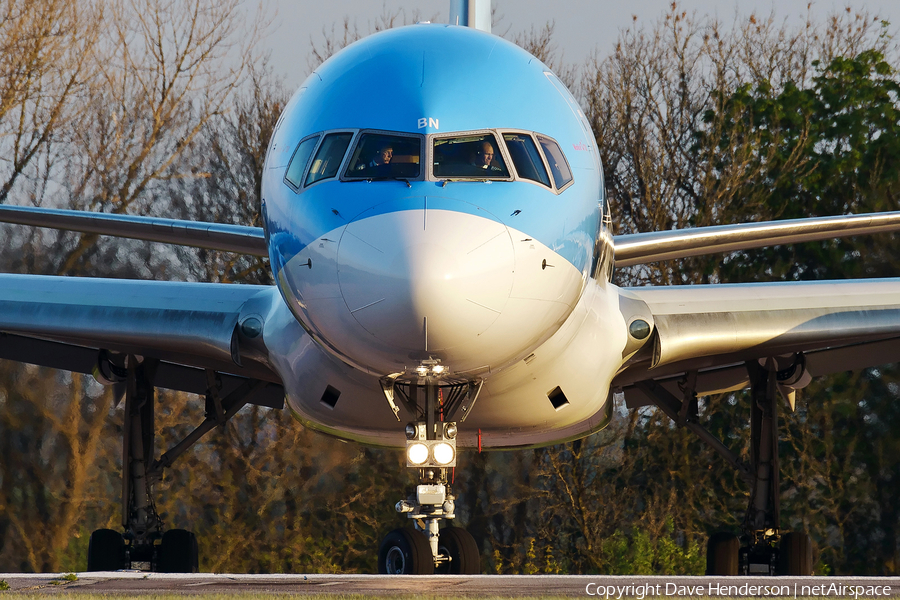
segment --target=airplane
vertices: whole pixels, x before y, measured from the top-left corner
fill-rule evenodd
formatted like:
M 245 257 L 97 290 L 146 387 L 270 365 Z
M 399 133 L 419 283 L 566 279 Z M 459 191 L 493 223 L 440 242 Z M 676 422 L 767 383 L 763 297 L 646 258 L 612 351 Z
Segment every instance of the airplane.
M 708 540 L 708 574 L 810 574 L 813 566 L 809 536 L 778 527 L 778 398 L 791 402 L 812 377 L 900 360 L 900 280 L 885 279 L 721 285 L 621 287 L 611 283 L 614 267 L 900 229 L 900 212 L 852 215 L 614 235 L 595 136 L 577 101 L 547 66 L 517 46 L 490 33 L 490 3 L 452 2 L 450 24 L 420 23 L 371 35 L 337 53 L 309 76 L 286 105 L 268 145 L 262 187 L 261 228 L 9 205 L 0 206 L 0 221 L 227 251 L 269 258 L 275 286 L 190 283 L 1 274 L 0 284 L 0 358 L 84 373 L 124 393 L 123 530 L 99 529 L 89 537 L 88 571 L 139 567 L 162 572 L 197 572 L 199 549 L 194 533 L 165 528 L 154 507 L 153 486 L 186 448 L 248 404 L 287 409 L 306 427 L 361 444 L 401 449 L 420 484 L 394 507 L 414 525 L 388 532 L 378 550 L 379 572 L 388 574 L 479 573 L 479 546 L 465 529 L 452 526 L 456 507 L 449 476 L 461 450 L 538 447 L 583 438 L 608 425 L 617 396 L 630 408 L 653 405 L 709 443 L 749 482 L 751 490 L 742 538 L 726 532 Z M 750 464 L 746 463 L 698 423 L 697 396 L 749 388 L 753 399 Z M 157 459 L 153 454 L 155 388 L 192 392 L 206 397 L 207 417 L 193 432 Z

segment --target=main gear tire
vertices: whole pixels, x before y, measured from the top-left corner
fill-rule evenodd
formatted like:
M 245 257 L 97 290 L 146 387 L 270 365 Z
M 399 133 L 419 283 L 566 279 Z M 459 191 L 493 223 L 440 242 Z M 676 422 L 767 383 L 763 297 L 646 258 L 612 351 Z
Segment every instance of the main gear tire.
M 778 567 L 778 575 L 789 576 L 812 576 L 814 566 L 811 540 L 807 534 L 802 532 L 788 532 L 782 536 L 779 544 Z
M 709 538 L 707 546 L 707 564 L 706 575 L 715 576 L 738 576 L 738 567 L 740 543 L 736 535 L 726 532 L 717 532 Z
M 165 573 L 199 573 L 199 556 L 198 543 L 196 537 L 192 532 L 181 529 L 172 529 L 164 533 L 159 548 L 158 571 Z
M 93 532 L 89 539 L 87 562 L 87 571 L 115 571 L 125 568 L 125 545 L 123 536 L 120 532 L 109 529 L 100 529 Z

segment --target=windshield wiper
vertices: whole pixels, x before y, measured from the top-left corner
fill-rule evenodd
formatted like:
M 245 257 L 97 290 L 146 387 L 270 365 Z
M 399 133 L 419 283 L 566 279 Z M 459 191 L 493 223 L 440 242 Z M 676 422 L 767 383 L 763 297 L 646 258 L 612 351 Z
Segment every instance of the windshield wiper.
M 448 182 L 472 182 L 491 183 L 494 179 L 482 178 L 465 177 L 455 178 L 446 178 L 442 180 L 442 187 L 446 187 Z
M 400 181 L 407 184 L 407 187 L 412 188 L 411 184 L 409 180 L 405 178 L 388 176 L 382 177 L 367 177 L 347 179 L 343 181 L 350 182 L 363 182 L 370 183 L 374 181 Z
M 368 179 L 371 181 L 384 181 L 388 180 L 399 181 L 406 183 L 407 187 L 412 188 L 410 181 L 406 178 L 399 177 L 393 176 L 384 176 L 382 177 L 377 177 Z

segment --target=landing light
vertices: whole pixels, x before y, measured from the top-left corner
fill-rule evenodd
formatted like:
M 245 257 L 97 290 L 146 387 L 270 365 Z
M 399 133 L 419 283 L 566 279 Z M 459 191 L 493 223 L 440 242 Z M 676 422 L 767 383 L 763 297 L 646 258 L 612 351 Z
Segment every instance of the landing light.
M 439 364 L 437 360 L 426 360 L 416 367 L 415 370 L 419 377 L 425 377 L 444 374 L 450 372 L 447 366 Z
M 421 465 L 427 461 L 429 454 L 429 449 L 425 444 L 419 443 L 411 444 L 407 449 L 407 456 L 409 462 L 415 465 Z
M 442 465 L 446 465 L 450 463 L 454 460 L 454 455 L 455 453 L 453 447 L 447 443 L 438 443 L 433 448 L 433 457 L 436 463 Z

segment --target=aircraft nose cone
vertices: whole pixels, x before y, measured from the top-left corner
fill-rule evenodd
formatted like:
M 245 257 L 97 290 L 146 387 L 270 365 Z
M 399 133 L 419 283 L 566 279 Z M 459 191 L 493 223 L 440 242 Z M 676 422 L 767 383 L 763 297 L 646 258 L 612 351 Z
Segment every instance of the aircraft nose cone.
M 473 342 L 497 319 L 509 298 L 514 276 L 514 248 L 507 228 L 488 215 L 478 216 L 448 209 L 444 208 L 363 214 L 346 227 L 338 249 L 338 276 L 341 293 L 349 311 L 364 330 L 382 342 L 414 359 Z

